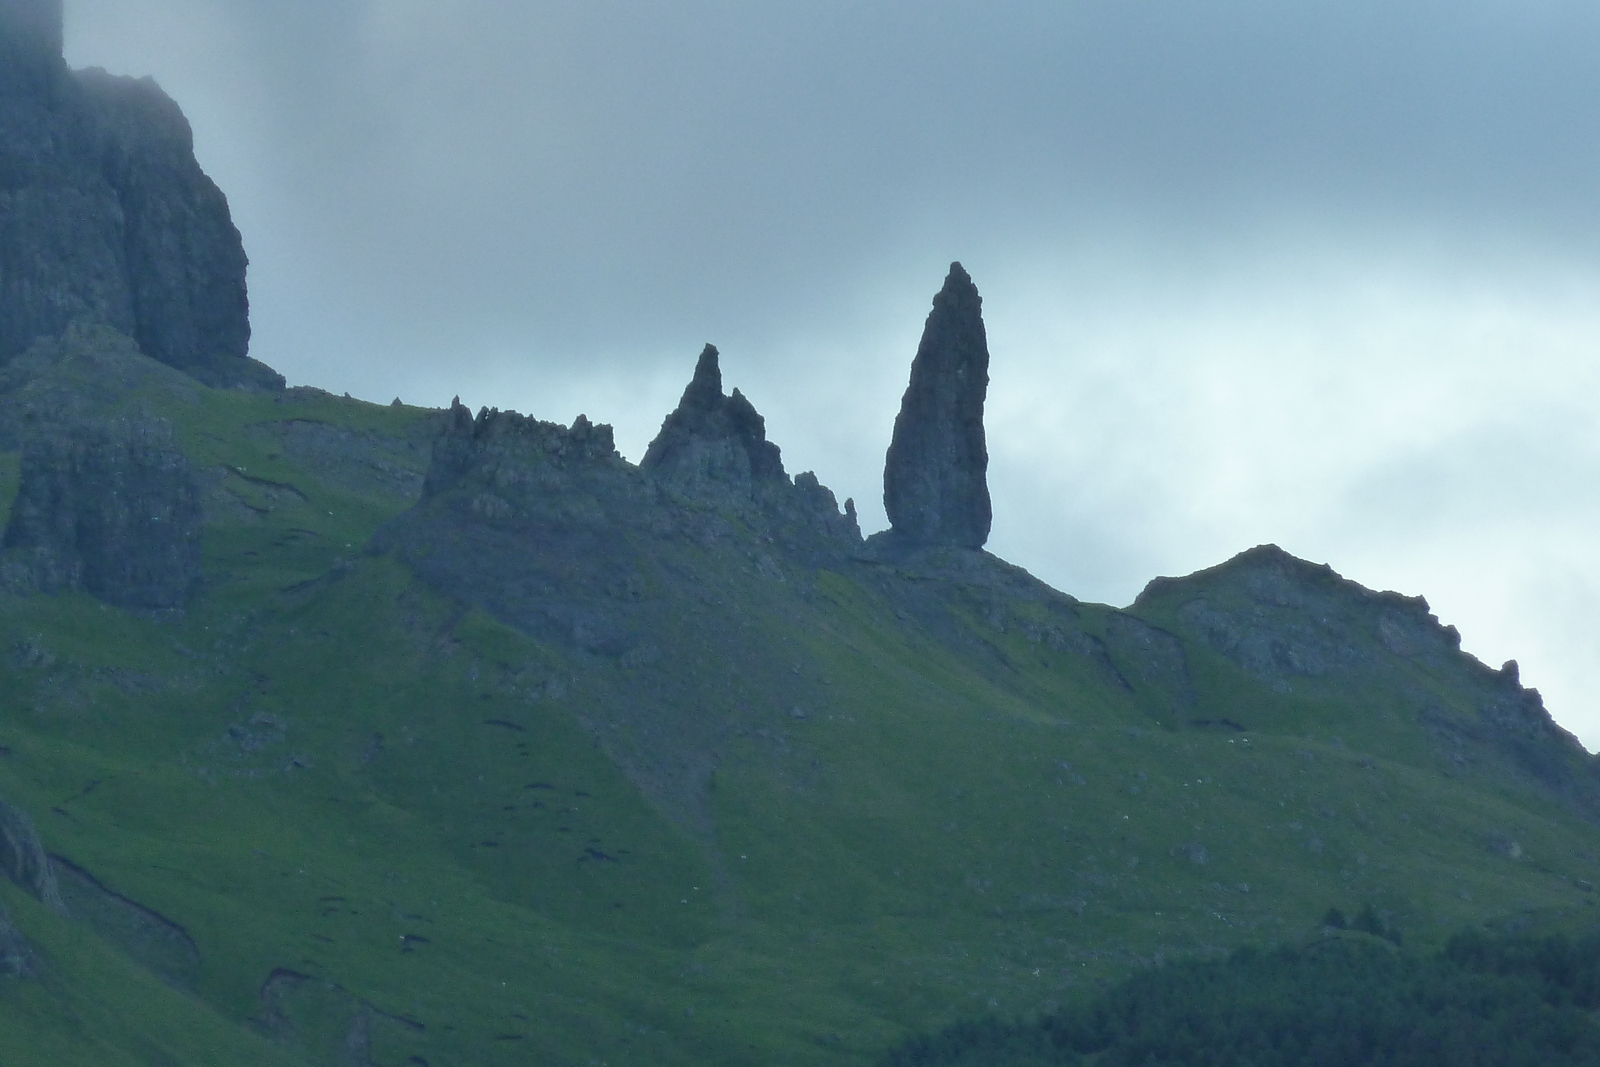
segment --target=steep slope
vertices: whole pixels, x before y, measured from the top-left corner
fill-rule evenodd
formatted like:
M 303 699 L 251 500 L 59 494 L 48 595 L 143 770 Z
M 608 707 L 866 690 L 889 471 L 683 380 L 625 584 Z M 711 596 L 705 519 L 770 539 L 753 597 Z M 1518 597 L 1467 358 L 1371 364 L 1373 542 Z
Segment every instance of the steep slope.
M 79 331 L 0 383 L 0 424 L 19 428 L 0 466 L 8 514 L 35 422 L 162 419 L 192 470 L 205 518 L 200 583 L 182 611 L 116 607 L 86 591 L 0 590 L 0 798 L 33 815 L 71 917 L 60 918 L 8 883 L 0 894 L 32 969 L 0 980 L 0 1059 L 68 1063 L 211 1063 L 206 1042 L 236 1063 L 865 1063 L 903 1036 L 984 1010 L 1030 1013 L 1157 959 L 1300 935 L 1331 906 L 1375 905 L 1420 945 L 1488 918 L 1588 923 L 1600 868 L 1591 759 L 1555 728 L 1529 690 L 1462 654 L 1420 601 L 1370 592 L 1270 548 L 1148 590 L 1128 612 L 1075 601 L 984 552 L 950 546 L 875 552 L 814 477 L 789 478 L 750 417 L 668 419 L 679 461 L 635 468 L 615 455 L 604 426 L 367 405 L 304 389 L 260 396 L 197 386 L 107 332 Z M 724 410 L 720 379 L 684 399 L 696 411 Z M 735 451 L 771 457 L 754 478 Z

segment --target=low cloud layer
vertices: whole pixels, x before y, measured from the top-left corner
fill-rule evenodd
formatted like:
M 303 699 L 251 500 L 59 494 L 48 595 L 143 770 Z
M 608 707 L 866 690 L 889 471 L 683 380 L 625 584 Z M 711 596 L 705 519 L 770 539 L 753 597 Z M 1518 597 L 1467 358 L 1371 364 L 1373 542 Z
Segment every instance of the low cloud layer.
M 579 411 L 615 424 L 625 454 L 640 455 L 709 339 L 724 351 L 726 374 L 763 410 L 792 470 L 811 468 L 880 523 L 878 472 L 922 318 L 950 259 L 962 259 L 985 294 L 994 358 L 990 416 L 996 550 L 1076 595 L 1125 604 L 1151 575 L 1187 572 L 1268 540 L 1366 583 L 1424 595 L 1486 661 L 1517 657 L 1561 723 L 1600 746 L 1600 650 L 1585 624 L 1600 608 L 1600 548 L 1591 547 L 1600 500 L 1600 234 L 1594 189 L 1600 188 L 1600 9 L 1569 2 L 1357 3 L 1174 2 L 753 4 L 475 0 L 68 0 L 69 60 L 157 78 L 191 115 L 202 162 L 228 193 L 251 255 L 256 355 L 298 381 L 383 401 L 489 404 L 567 421 Z

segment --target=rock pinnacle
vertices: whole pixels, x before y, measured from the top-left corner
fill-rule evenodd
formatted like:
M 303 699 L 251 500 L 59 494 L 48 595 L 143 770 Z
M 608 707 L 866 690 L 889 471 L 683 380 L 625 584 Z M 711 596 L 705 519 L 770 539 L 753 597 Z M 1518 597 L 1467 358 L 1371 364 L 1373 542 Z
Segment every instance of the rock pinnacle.
M 979 292 L 960 263 L 953 263 L 926 322 L 887 454 L 884 478 L 884 505 L 897 539 L 910 544 L 980 548 L 988 538 L 992 516 L 986 477 L 988 459 L 983 421 L 989 358 Z
M 718 483 L 748 495 L 763 483 L 787 481 L 778 447 L 766 440 L 764 419 L 737 388 L 729 396 L 723 393 L 718 350 L 708 343 L 699 357 L 692 380 L 684 392 L 677 408 L 669 415 L 639 465 L 645 470 L 670 481 Z

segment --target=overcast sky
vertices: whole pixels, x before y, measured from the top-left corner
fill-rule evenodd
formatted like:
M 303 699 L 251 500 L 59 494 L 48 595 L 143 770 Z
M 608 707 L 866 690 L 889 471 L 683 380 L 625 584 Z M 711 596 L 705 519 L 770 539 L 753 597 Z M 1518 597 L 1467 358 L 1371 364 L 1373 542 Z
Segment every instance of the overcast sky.
M 373 400 L 501 406 L 564 422 L 581 412 L 615 425 L 622 452 L 636 461 L 681 391 L 704 341 L 722 349 L 725 376 L 761 409 L 792 473 L 806 468 L 859 505 L 868 531 L 882 526 L 881 461 L 924 316 L 951 260 L 962 260 L 983 292 L 992 356 L 989 419 L 995 551 L 1076 596 L 1125 606 L 1152 575 L 1187 573 L 1268 541 L 1371 586 L 1423 594 L 1485 662 L 1516 658 L 1557 719 L 1595 749 L 1600 736 L 1600 5 L 1559 0 L 1110 0 L 962 3 L 939 0 L 560 0 L 67 0 L 69 62 L 155 77 L 190 115 L 202 164 L 227 193 L 250 256 L 255 355 L 301 383 Z

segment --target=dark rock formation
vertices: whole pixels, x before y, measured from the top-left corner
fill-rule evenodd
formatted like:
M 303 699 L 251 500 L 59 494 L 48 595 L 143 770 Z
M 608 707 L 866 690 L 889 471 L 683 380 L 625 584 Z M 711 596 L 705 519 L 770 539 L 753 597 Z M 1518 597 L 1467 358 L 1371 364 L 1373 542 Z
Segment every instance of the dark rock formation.
M 51 862 L 40 842 L 32 820 L 24 811 L 0 800 L 0 873 L 52 910 L 62 914 L 66 911 Z
M 1465 658 L 1459 651 L 1459 635 L 1432 616 L 1425 601 L 1392 593 L 1375 593 L 1337 575 L 1331 568 L 1302 561 L 1272 544 L 1251 549 L 1221 565 L 1180 579 L 1160 578 L 1151 581 L 1135 603 L 1135 609 L 1155 603 L 1177 603 L 1177 617 L 1206 644 L 1255 677 L 1285 692 L 1296 678 L 1314 678 L 1372 670 L 1381 665 L 1385 651 L 1447 670 Z
M 596 425 L 580 414 L 570 428 L 497 409 L 482 409 L 476 418 L 456 397 L 449 409 L 445 428 L 434 445 L 432 460 L 423 488 L 423 500 L 437 496 L 464 481 L 480 482 L 483 490 L 496 490 L 510 498 L 502 502 L 508 515 L 512 500 L 535 505 L 544 494 L 539 489 L 564 488 L 556 473 L 586 472 L 593 477 L 603 471 L 614 473 L 623 463 L 615 448 L 612 428 L 606 424 Z M 472 510 L 489 516 L 501 512 L 502 506 L 480 500 Z
M 27 350 L 36 339 L 58 337 L 73 322 L 103 323 L 133 337 L 145 353 L 210 385 L 267 389 L 282 388 L 282 377 L 246 355 L 250 334 L 245 283 L 246 257 L 224 196 L 196 163 L 190 127 L 178 107 L 152 80 L 114 77 L 99 70 L 70 73 L 61 56 L 60 0 L 0 0 L 0 366 Z
M 647 573 L 663 542 L 733 552 L 745 567 L 758 545 L 808 562 L 838 559 L 861 543 L 852 505 L 841 515 L 833 494 L 808 472 L 791 482 L 782 470 L 777 447 L 765 441 L 762 419 L 742 396 L 723 397 L 715 350 L 709 347 L 679 408 L 668 418 L 642 469 L 626 462 L 615 450 L 611 428 L 579 416 L 570 427 L 486 408 L 475 417 L 457 401 L 448 412 L 446 428 L 436 442 L 419 504 L 378 533 L 375 548 L 399 551 L 425 578 L 523 630 L 600 654 L 619 655 L 633 648 L 650 627 L 639 621 L 646 610 L 638 591 L 659 583 Z
M 766 440 L 764 419 L 736 388 L 730 396 L 723 395 L 717 348 L 707 343 L 698 361 L 695 372 L 676 409 L 668 415 L 639 466 L 663 480 L 692 485 L 718 484 L 751 497 L 761 485 L 787 481 L 778 446 Z
M 992 517 L 986 475 L 988 460 L 983 422 L 989 359 L 979 293 L 960 263 L 954 263 L 927 319 L 887 456 L 884 479 L 884 503 L 896 539 L 906 544 L 979 548 L 987 541 Z
M 763 619 L 789 618 L 816 599 L 819 569 L 845 569 L 862 544 L 852 508 L 841 514 L 832 493 L 807 472 L 789 481 L 759 417 L 741 396 L 723 397 L 714 349 L 703 356 L 694 382 L 651 450 L 647 470 L 617 455 L 609 428 L 580 418 L 569 428 L 512 413 L 452 406 L 425 481 L 422 500 L 379 530 L 370 547 L 394 554 L 440 594 L 477 607 L 564 655 L 571 678 L 605 678 L 604 691 L 630 696 L 585 713 L 587 723 L 609 722 L 604 742 L 643 790 L 690 826 L 709 827 L 707 784 L 715 763 L 706 759 L 733 703 L 759 701 L 786 718 L 797 702 L 820 707 L 825 694 L 794 676 L 797 651 L 778 642 L 751 641 L 750 628 Z M 528 691 L 546 695 L 566 692 L 566 682 L 551 676 Z
M 729 396 L 723 393 L 718 349 L 707 343 L 677 408 L 668 415 L 640 463 L 640 469 L 683 500 L 727 508 L 752 516 L 759 513 L 764 523 L 787 528 L 808 528 L 817 538 L 855 543 L 860 537 L 853 500 L 846 500 L 842 514 L 835 495 L 810 472 L 802 472 L 791 481 L 784 470 L 779 447 L 766 439 L 765 420 L 736 387 Z
M 54 74 L 63 46 L 63 6 L 61 0 L 0 0 L 0 92 L 46 86 Z
M 189 463 L 175 445 L 169 424 L 158 420 L 98 420 L 40 431 L 24 443 L 19 491 L 5 532 L 0 576 L 9 587 L 45 591 L 82 589 L 114 605 L 148 609 L 181 607 L 199 581 L 202 516 L 199 491 Z

